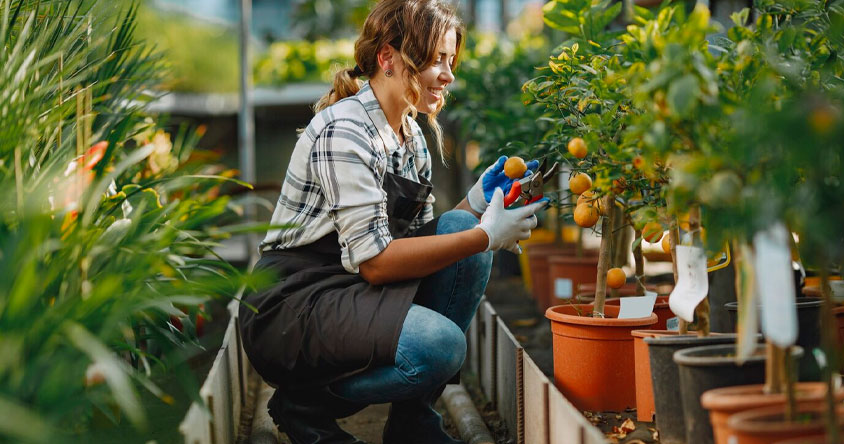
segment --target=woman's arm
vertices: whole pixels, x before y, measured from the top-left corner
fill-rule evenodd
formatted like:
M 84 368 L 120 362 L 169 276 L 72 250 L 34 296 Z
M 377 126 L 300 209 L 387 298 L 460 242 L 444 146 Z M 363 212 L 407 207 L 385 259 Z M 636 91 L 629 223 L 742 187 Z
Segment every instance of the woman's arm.
M 395 239 L 380 253 L 374 257 L 360 264 L 359 269 L 360 275 L 371 284 L 379 285 L 427 276 L 461 259 L 468 257 L 486 250 L 489 244 L 489 239 L 485 231 L 479 228 L 473 228 L 462 232 L 439 235 Z

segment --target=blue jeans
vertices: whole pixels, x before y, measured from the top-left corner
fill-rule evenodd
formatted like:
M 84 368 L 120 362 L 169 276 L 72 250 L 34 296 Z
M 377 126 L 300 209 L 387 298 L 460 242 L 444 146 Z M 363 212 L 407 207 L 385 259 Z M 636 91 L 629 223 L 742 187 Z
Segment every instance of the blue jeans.
M 331 391 L 343 398 L 369 404 L 384 403 L 423 397 L 435 391 L 456 375 L 463 363 L 466 353 L 466 341 L 465 334 L 487 285 L 492 265 L 492 252 L 484 252 L 461 260 L 423 279 L 412 305 L 403 324 L 397 348 L 394 365 L 376 368 L 331 384 Z M 437 227 L 437 235 L 469 230 L 479 222 L 471 213 L 461 210 L 453 210 L 440 215 Z

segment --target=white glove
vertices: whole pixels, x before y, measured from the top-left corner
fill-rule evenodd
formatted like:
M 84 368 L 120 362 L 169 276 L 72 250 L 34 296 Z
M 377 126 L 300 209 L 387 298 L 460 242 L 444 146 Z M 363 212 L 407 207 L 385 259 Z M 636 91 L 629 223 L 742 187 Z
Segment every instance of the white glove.
M 547 207 L 548 199 L 543 199 L 526 206 L 508 210 L 504 208 L 503 199 L 503 191 L 499 188 L 494 191 L 492 198 L 477 227 L 485 231 L 489 239 L 489 243 L 486 251 L 497 250 L 502 248 L 520 255 L 522 250 L 518 244 L 518 240 L 527 240 L 530 236 L 531 230 L 537 226 L 536 212 Z

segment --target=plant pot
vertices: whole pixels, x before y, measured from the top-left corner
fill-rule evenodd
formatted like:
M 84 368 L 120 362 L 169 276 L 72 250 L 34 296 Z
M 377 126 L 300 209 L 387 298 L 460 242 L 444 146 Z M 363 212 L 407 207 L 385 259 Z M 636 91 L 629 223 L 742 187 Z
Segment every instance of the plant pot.
M 682 405 L 682 400 L 679 389 L 679 374 L 677 365 L 673 362 L 673 355 L 676 351 L 696 346 L 716 344 L 734 344 L 736 339 L 735 334 L 720 335 L 703 337 L 690 335 L 670 337 L 662 337 L 644 338 L 644 342 L 648 345 L 648 350 L 650 365 L 656 416 L 656 424 L 660 437 L 660 442 L 664 444 L 685 444 L 686 436 Z
M 758 408 L 780 405 L 784 405 L 786 401 L 785 394 L 764 394 L 764 385 L 760 384 L 717 388 L 706 391 L 701 397 L 701 405 L 709 411 L 710 422 L 713 429 L 714 443 L 719 444 L 728 444 L 728 436 L 733 433 L 727 426 L 729 417 L 737 413 Z M 826 384 L 818 382 L 796 383 L 795 390 L 796 399 L 802 401 L 821 401 L 826 394 Z
M 635 296 L 637 292 L 635 283 L 625 283 L 622 287 L 616 290 L 617 296 L 611 296 L 614 297 Z M 589 294 L 594 297 L 596 286 L 595 282 L 583 283 L 577 287 L 577 294 Z M 658 292 L 662 289 L 662 294 L 670 294 L 670 290 L 666 292 L 667 288 L 668 289 L 666 285 L 659 286 L 651 284 L 646 285 L 646 289 L 650 291 Z M 608 296 L 612 295 L 612 289 L 607 288 L 607 294 Z
M 653 422 L 655 413 L 653 387 L 651 376 L 650 360 L 648 350 L 648 345 L 644 342 L 644 338 L 674 336 L 678 336 L 678 332 L 655 328 L 650 330 L 633 330 L 631 333 L 634 339 L 634 354 L 635 366 L 634 370 L 636 397 L 637 421 Z
M 585 250 L 583 257 L 576 257 L 573 253 L 564 255 L 553 255 L 548 258 L 547 292 L 544 293 L 543 298 L 537 298 L 537 305 L 542 311 L 554 305 L 565 303 L 575 295 L 574 290 L 584 283 L 595 283 L 597 276 L 598 255 L 597 250 Z
M 798 336 L 796 345 L 802 347 L 806 352 L 798 363 L 799 367 L 798 373 L 800 377 L 800 381 L 816 381 L 820 380 L 821 373 L 818 365 L 811 352 L 811 350 L 820 346 L 820 309 L 823 302 L 815 298 L 805 297 L 796 298 L 798 325 Z M 738 302 L 731 302 L 724 305 L 728 311 L 734 327 L 737 321 L 737 314 Z M 761 320 L 760 322 L 760 332 L 761 330 Z
M 652 326 L 652 330 L 666 330 L 667 326 L 667 320 L 674 316 L 669 307 L 668 302 L 669 296 L 658 296 L 654 306 L 653 313 L 657 315 L 658 319 L 658 323 Z M 585 303 L 590 304 L 594 302 L 594 294 L 587 294 L 579 294 L 576 298 L 577 303 Z M 621 297 L 617 298 L 607 298 L 604 305 L 611 305 L 620 306 Z
M 761 346 L 744 362 L 740 364 L 735 359 L 735 346 L 731 344 L 696 347 L 682 350 L 675 353 L 673 358 L 678 367 L 687 441 L 703 444 L 710 444 L 714 442 L 713 431 L 707 412 L 701 405 L 701 395 L 706 391 L 716 388 L 737 385 L 744 385 L 764 382 L 765 372 L 765 349 Z M 795 346 L 790 357 L 796 360 L 802 355 L 802 349 Z
M 517 255 L 524 287 L 532 292 L 532 277 L 529 260 L 529 253 L 530 249 L 541 245 L 551 244 L 554 240 L 554 232 L 543 228 L 538 228 L 531 231 L 531 235 L 529 239 L 519 242 L 524 254 Z
M 634 352 L 631 331 L 652 325 L 658 321 L 655 314 L 648 317 L 629 319 L 617 319 L 618 306 L 605 306 L 605 318 L 591 318 L 593 306 L 589 304 L 571 304 L 551 307 L 546 312 L 546 316 L 551 322 L 553 347 L 554 381 L 565 397 L 581 410 L 604 411 L 622 411 L 635 405 Z
M 799 421 L 788 422 L 784 421 L 785 405 L 772 406 L 749 410 L 732 415 L 728 421 L 728 426 L 732 432 L 728 438 L 731 444 L 772 444 L 783 441 L 794 440 L 801 443 L 800 439 L 825 435 L 825 426 L 823 415 L 825 405 L 821 402 L 797 402 L 795 414 L 801 416 Z M 844 428 L 844 409 L 839 408 L 837 412 L 839 427 Z
M 551 243 L 530 245 L 527 250 L 528 261 L 530 273 L 531 289 L 531 294 L 534 300 L 538 301 L 550 297 L 551 288 L 549 287 L 548 268 L 548 259 L 553 255 L 568 254 L 573 255 L 575 250 L 573 246 L 561 246 Z

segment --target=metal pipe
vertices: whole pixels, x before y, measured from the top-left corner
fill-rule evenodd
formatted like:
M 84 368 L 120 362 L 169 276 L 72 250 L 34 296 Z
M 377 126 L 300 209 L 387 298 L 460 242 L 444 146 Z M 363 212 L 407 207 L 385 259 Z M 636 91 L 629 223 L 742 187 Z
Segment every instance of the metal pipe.
M 238 116 L 239 156 L 240 171 L 242 180 L 251 184 L 256 183 L 254 135 L 255 131 L 252 95 L 251 63 L 249 50 L 250 30 L 252 11 L 252 0 L 240 0 L 240 24 L 239 29 L 240 37 L 239 41 L 240 51 L 240 111 Z M 246 237 L 246 248 L 250 266 L 257 262 L 257 233 L 249 232 Z M 245 219 L 247 223 L 256 221 L 256 207 L 249 199 L 245 205 Z

